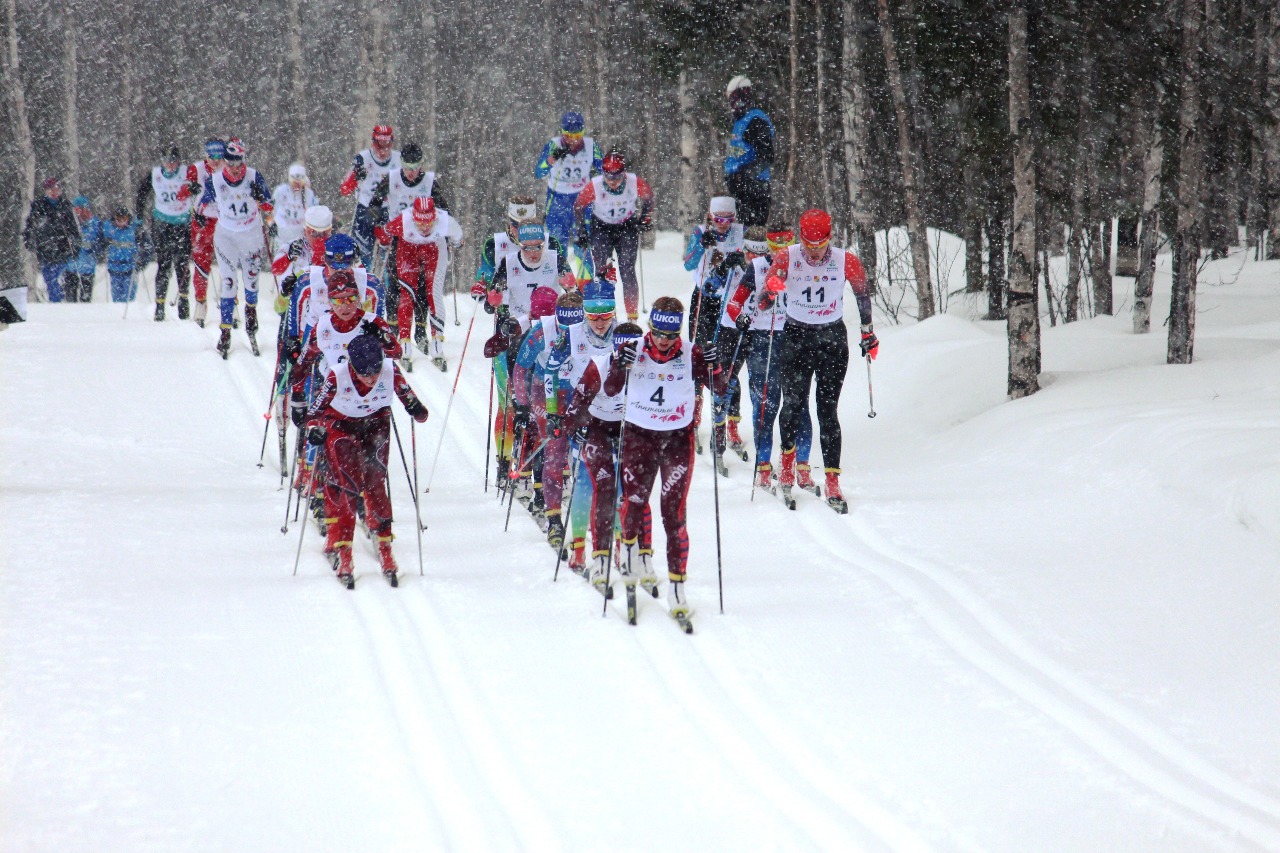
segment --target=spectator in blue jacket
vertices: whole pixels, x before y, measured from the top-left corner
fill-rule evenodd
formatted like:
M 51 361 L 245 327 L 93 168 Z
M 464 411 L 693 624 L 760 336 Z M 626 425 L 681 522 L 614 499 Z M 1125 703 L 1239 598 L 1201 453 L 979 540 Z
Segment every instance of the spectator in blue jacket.
M 117 302 L 133 301 L 136 294 L 136 279 L 134 275 L 145 267 L 150 257 L 150 242 L 146 231 L 142 229 L 140 221 L 133 217 L 127 207 L 119 206 L 114 211 L 110 222 L 103 225 L 99 245 L 100 249 L 105 249 L 108 271 L 111 285 L 112 301 Z
M 79 252 L 68 262 L 64 278 L 64 286 L 67 302 L 91 302 L 97 262 L 98 248 L 101 236 L 103 224 L 93 213 L 91 203 L 86 196 L 77 196 L 72 203 L 81 237 Z

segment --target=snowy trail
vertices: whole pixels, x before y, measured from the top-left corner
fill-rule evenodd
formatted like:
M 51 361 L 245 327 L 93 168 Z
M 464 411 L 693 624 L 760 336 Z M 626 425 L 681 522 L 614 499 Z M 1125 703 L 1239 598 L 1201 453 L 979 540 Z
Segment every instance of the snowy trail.
M 256 468 L 274 359 L 274 323 L 264 323 L 256 360 L 237 329 L 227 362 L 213 352 L 217 329 L 119 315 L 117 306 L 33 306 L 32 322 L 0 334 L 0 519 L 0 633 L 5 663 L 0 702 L 0 786 L 9 814 L 0 838 L 9 850 L 461 849 L 1280 850 L 1280 775 L 1273 618 L 1280 587 L 1264 564 L 1280 540 L 1275 411 L 1280 325 L 1258 315 L 1260 283 L 1237 312 L 1225 287 L 1204 297 L 1228 300 L 1201 325 L 1205 363 L 1178 374 L 1156 368 L 1160 343 L 1115 333 L 1096 320 L 1048 336 L 1046 390 L 1026 406 L 1001 403 L 1001 334 L 953 317 L 884 332 L 873 423 L 854 361 L 843 401 L 851 517 L 838 517 L 804 494 L 795 513 L 767 494 L 750 501 L 749 466 L 734 459 L 722 484 L 726 615 L 718 614 L 709 456 L 699 456 L 690 501 L 690 591 L 698 634 L 682 636 L 659 603 L 641 594 L 638 626 L 626 626 L 620 593 L 603 619 L 599 594 L 563 568 L 527 515 L 517 508 L 504 535 L 505 507 L 483 490 L 489 366 L 479 351 L 493 321 L 478 313 L 442 445 L 439 438 L 472 309 L 447 330 L 448 374 L 417 354 L 410 380 L 433 414 L 416 432 L 420 481 L 442 447 L 431 492 L 422 496 L 425 577 L 418 577 L 412 501 L 395 447 L 389 460 L 402 586 L 392 590 L 377 573 L 372 544 L 357 536 L 355 591 L 337 585 L 313 529 L 306 534 L 297 578 L 290 576 L 300 528 L 279 535 L 283 498 L 272 426 L 264 468 Z M 667 235 L 646 258 L 647 295 L 688 295 Z M 1142 532 L 1115 522 L 1128 500 L 1153 509 Z M 1014 502 L 1021 467 L 1041 475 L 1021 514 Z M 1017 536 L 983 536 L 995 516 L 1023 525 Z M 1228 553 L 1212 578 L 1198 574 L 1212 550 Z M 81 351 L 100 355 L 90 364 L 46 355 Z M 409 419 L 398 414 L 399 432 L 410 455 Z

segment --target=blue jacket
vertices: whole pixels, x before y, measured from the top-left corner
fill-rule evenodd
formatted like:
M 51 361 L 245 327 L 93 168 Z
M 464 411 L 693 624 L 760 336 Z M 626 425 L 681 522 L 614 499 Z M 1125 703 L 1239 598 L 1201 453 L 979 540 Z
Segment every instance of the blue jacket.
M 150 241 L 147 233 L 136 218 L 131 218 L 130 222 L 122 227 L 117 227 L 113 221 L 102 222 L 98 246 L 106 251 L 108 271 L 113 274 L 126 274 L 143 268 L 150 259 Z
M 759 181 L 768 182 L 771 177 L 771 168 L 773 156 L 772 141 L 774 130 L 771 120 L 763 111 L 757 108 L 752 108 L 734 122 L 728 148 L 728 155 L 724 162 L 724 171 L 726 176 L 736 174 L 745 170 Z M 748 132 L 748 128 L 758 119 L 764 123 L 757 127 L 754 134 Z M 748 139 L 754 135 L 755 139 Z
M 81 275 L 91 275 L 95 273 L 103 222 L 96 217 L 92 217 L 80 226 L 81 242 L 78 254 L 68 262 L 67 271 L 73 273 Z

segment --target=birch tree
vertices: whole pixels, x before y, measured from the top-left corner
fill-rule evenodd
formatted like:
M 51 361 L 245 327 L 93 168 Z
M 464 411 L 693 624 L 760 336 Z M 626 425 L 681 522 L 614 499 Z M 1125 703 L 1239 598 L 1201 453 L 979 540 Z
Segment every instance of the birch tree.
M 1014 148 L 1014 190 L 1012 251 L 1010 261 L 1008 323 L 1007 328 L 1009 352 L 1008 393 L 1015 400 L 1037 392 L 1040 366 L 1040 329 L 1036 295 L 1035 262 L 1036 179 L 1034 162 L 1035 150 L 1030 118 L 1030 86 L 1027 65 L 1027 9 L 1021 5 L 1009 14 L 1009 103 L 1010 127 Z
M 1168 363 L 1189 364 L 1193 361 L 1197 279 L 1200 254 L 1200 171 L 1203 147 L 1200 93 L 1201 52 L 1206 0 L 1183 0 L 1182 9 L 1181 89 L 1180 93 L 1178 135 L 1179 156 L 1177 198 L 1177 218 L 1173 244 L 1174 262 L 1167 358 Z

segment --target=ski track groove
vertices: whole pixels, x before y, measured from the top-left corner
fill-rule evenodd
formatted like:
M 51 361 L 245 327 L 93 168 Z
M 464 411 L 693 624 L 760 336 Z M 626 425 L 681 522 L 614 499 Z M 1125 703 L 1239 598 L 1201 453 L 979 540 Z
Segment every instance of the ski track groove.
M 808 513 L 800 520 L 812 537 L 837 562 L 873 576 L 911 604 L 916 613 L 946 645 L 980 671 L 1073 734 L 1115 768 L 1163 798 L 1268 850 L 1280 850 L 1280 804 L 1220 771 L 1131 710 L 1087 684 L 1036 649 L 987 604 L 950 574 L 887 543 L 866 519 L 850 518 L 854 541 L 862 546 L 870 561 L 848 556 L 848 540 L 834 540 L 831 525 Z

